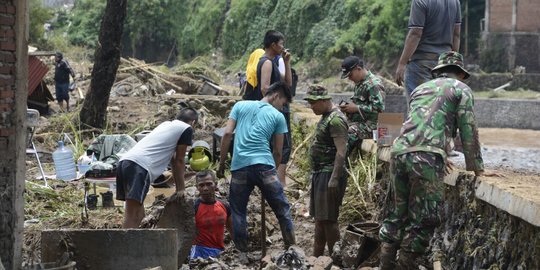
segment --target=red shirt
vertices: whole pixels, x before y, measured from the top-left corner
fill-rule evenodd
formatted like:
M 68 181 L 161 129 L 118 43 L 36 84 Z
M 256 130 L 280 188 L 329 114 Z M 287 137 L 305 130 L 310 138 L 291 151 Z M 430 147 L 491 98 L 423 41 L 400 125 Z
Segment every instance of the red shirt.
M 193 243 L 195 245 L 207 247 L 224 249 L 224 232 L 227 219 L 230 215 L 230 210 L 229 206 L 225 201 L 217 200 L 212 204 L 203 203 L 200 199 L 196 199 L 194 207 L 195 211 L 195 219 L 197 231 L 197 236 Z

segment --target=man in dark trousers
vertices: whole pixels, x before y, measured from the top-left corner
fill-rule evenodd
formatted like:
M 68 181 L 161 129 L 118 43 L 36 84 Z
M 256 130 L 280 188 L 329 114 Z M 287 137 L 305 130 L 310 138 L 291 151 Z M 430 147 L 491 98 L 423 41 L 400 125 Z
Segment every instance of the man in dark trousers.
M 63 58 L 63 54 L 60 52 L 55 52 L 55 73 L 54 77 L 56 94 L 56 98 L 59 105 L 62 110 L 64 100 L 66 104 L 65 111 L 69 111 L 69 97 L 70 75 L 75 80 L 75 74 L 73 70 L 67 61 Z
M 315 130 L 314 140 L 310 148 L 311 181 L 310 214 L 315 220 L 314 248 L 313 256 L 317 257 L 323 255 L 326 244 L 331 255 L 334 244 L 339 240 L 340 236 L 338 220 L 340 207 L 344 196 L 347 182 L 347 174 L 345 170 L 345 162 L 347 149 L 348 131 L 347 121 L 344 115 L 338 108 L 333 106 L 331 97 L 326 89 L 319 85 L 311 85 L 306 95 L 305 100 L 309 103 L 312 110 L 316 115 L 322 115 Z
M 209 257 L 217 258 L 224 249 L 224 233 L 225 227 L 232 235 L 232 226 L 231 211 L 228 202 L 216 198 L 216 177 L 213 171 L 209 170 L 204 170 L 196 173 L 196 187 L 199 193 L 199 197 L 195 202 L 194 207 L 196 227 L 196 237 L 193 244 L 190 256 L 190 260 L 201 258 L 205 259 Z
M 405 43 L 398 65 L 395 76 L 396 83 L 401 87 L 405 79 L 406 96 L 409 100 L 412 91 L 419 85 L 432 79 L 431 69 L 437 64 L 437 60 L 440 54 L 447 51 L 459 51 L 460 41 L 461 13 L 459 0 L 412 0 L 408 26 L 409 30 L 406 38 Z
M 223 177 L 229 148 L 234 131 L 234 148 L 231 165 L 231 171 L 232 177 L 230 187 L 229 200 L 232 212 L 233 228 L 233 238 L 236 248 L 240 251 L 239 258 L 243 263 L 247 263 L 248 242 L 247 219 L 247 206 L 250 195 L 255 186 L 259 187 L 263 196 L 274 212 L 279 222 L 285 246 L 295 245 L 294 229 L 290 211 L 290 205 L 284 193 L 283 187 L 278 179 L 276 169 L 281 160 L 284 135 L 288 131 L 284 117 L 280 111 L 292 98 L 288 87 L 282 82 L 278 82 L 271 85 L 267 90 L 263 99 L 259 101 L 240 101 L 235 104 L 229 116 L 221 144 L 220 161 L 218 173 L 218 177 Z

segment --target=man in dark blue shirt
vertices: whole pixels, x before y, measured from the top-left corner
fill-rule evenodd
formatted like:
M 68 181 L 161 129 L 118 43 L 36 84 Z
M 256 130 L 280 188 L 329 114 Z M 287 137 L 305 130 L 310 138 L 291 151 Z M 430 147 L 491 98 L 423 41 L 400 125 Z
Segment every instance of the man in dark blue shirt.
M 63 100 L 66 104 L 65 110 L 69 112 L 69 96 L 70 74 L 74 80 L 75 78 L 75 74 L 73 70 L 67 61 L 63 59 L 63 54 L 60 52 L 55 52 L 55 73 L 54 77 L 57 103 L 58 102 L 61 110 L 63 106 Z

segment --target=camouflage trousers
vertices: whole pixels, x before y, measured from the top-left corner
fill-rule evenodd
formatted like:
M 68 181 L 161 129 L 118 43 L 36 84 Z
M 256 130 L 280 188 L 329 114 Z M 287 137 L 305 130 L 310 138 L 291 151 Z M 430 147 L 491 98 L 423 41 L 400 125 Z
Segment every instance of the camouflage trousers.
M 440 155 L 427 152 L 411 152 L 394 157 L 391 164 L 392 178 L 389 189 L 390 193 L 388 207 L 388 212 L 379 233 L 381 240 L 388 243 L 401 242 L 401 249 L 408 252 L 426 253 L 435 228 L 442 222 L 441 209 L 444 193 L 444 161 Z
M 368 139 L 373 137 L 372 132 L 372 128 L 363 123 L 357 122 L 356 122 L 349 123 L 348 135 L 347 152 L 347 153 L 351 153 L 351 151 L 355 148 L 360 148 L 363 139 Z

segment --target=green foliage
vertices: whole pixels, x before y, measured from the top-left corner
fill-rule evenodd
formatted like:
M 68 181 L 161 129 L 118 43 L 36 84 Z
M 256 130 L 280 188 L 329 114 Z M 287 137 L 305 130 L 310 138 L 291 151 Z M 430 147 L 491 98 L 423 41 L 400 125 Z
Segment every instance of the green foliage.
M 71 24 L 67 31 L 69 40 L 73 45 L 85 46 L 93 48 L 95 47 L 98 41 L 98 37 L 106 2 L 105 0 L 80 0 L 77 1 L 70 18 Z
M 384 68 L 392 65 L 402 48 L 407 29 L 409 1 L 391 0 L 230 0 L 223 1 L 213 0 L 206 1 L 190 0 L 183 1 L 166 0 L 150 0 L 146 1 L 130 1 L 125 29 L 125 50 L 130 51 L 133 55 L 145 58 L 149 55 L 165 55 L 176 40 L 177 51 L 182 59 L 189 60 L 201 55 L 207 55 L 218 49 L 222 50 L 226 63 L 238 67 L 255 48 L 261 48 L 265 31 L 273 29 L 283 32 L 286 37 L 285 45 L 293 54 L 293 61 L 309 62 L 316 57 L 324 63 L 333 57 L 342 58 L 351 54 L 357 54 L 374 63 L 376 68 Z M 74 10 L 69 29 L 69 38 L 71 42 L 88 46 L 95 46 L 101 16 L 106 1 L 79 0 Z
M 128 13 L 124 29 L 125 45 L 129 47 L 133 56 L 154 61 L 154 57 L 158 52 L 163 51 L 168 52 L 173 45 L 177 32 L 177 28 L 181 26 L 183 21 L 183 16 L 178 16 L 178 14 L 184 14 L 183 5 L 180 1 L 168 0 L 148 0 L 146 1 L 130 1 L 128 4 Z
M 300 187 L 304 189 L 309 185 L 309 178 L 311 167 L 309 160 L 309 146 L 315 131 L 315 125 L 308 125 L 304 119 L 297 123 L 291 122 L 291 134 L 293 143 L 292 156 L 290 157 L 295 159 L 290 161 L 290 163 L 294 164 L 292 170 L 288 170 L 292 177 L 298 181 L 298 183 L 304 186 Z
M 178 46 L 181 55 L 186 58 L 192 58 L 198 55 L 206 54 L 214 49 L 220 33 L 217 31 L 222 23 L 222 15 L 225 11 L 225 7 L 226 1 L 217 1 L 219 0 L 205 1 L 192 0 L 190 1 L 186 1 L 182 4 L 188 8 L 183 14 L 186 18 L 185 25 L 182 25 L 181 30 L 178 34 Z
M 29 26 L 29 43 L 38 45 L 40 47 L 47 42 L 44 37 L 45 30 L 43 25 L 50 20 L 53 16 L 52 10 L 46 8 L 42 6 L 41 0 L 31 0 L 30 2 L 29 19 L 30 17 Z
M 385 67 L 392 65 L 392 60 L 398 57 L 402 47 L 407 30 L 408 11 L 410 2 L 395 0 L 377 0 L 293 1 L 277 0 L 263 2 L 259 0 L 238 0 L 232 2 L 221 37 L 223 52 L 228 58 L 233 59 L 241 56 L 245 57 L 254 49 L 261 46 L 264 34 L 268 29 L 275 29 L 282 32 L 286 35 L 286 47 L 291 48 L 294 58 L 309 61 L 314 58 L 319 58 L 324 62 L 333 57 L 343 58 L 348 55 L 353 54 L 364 56 L 367 60 L 374 62 L 378 68 Z M 253 18 L 248 21 L 244 18 Z

